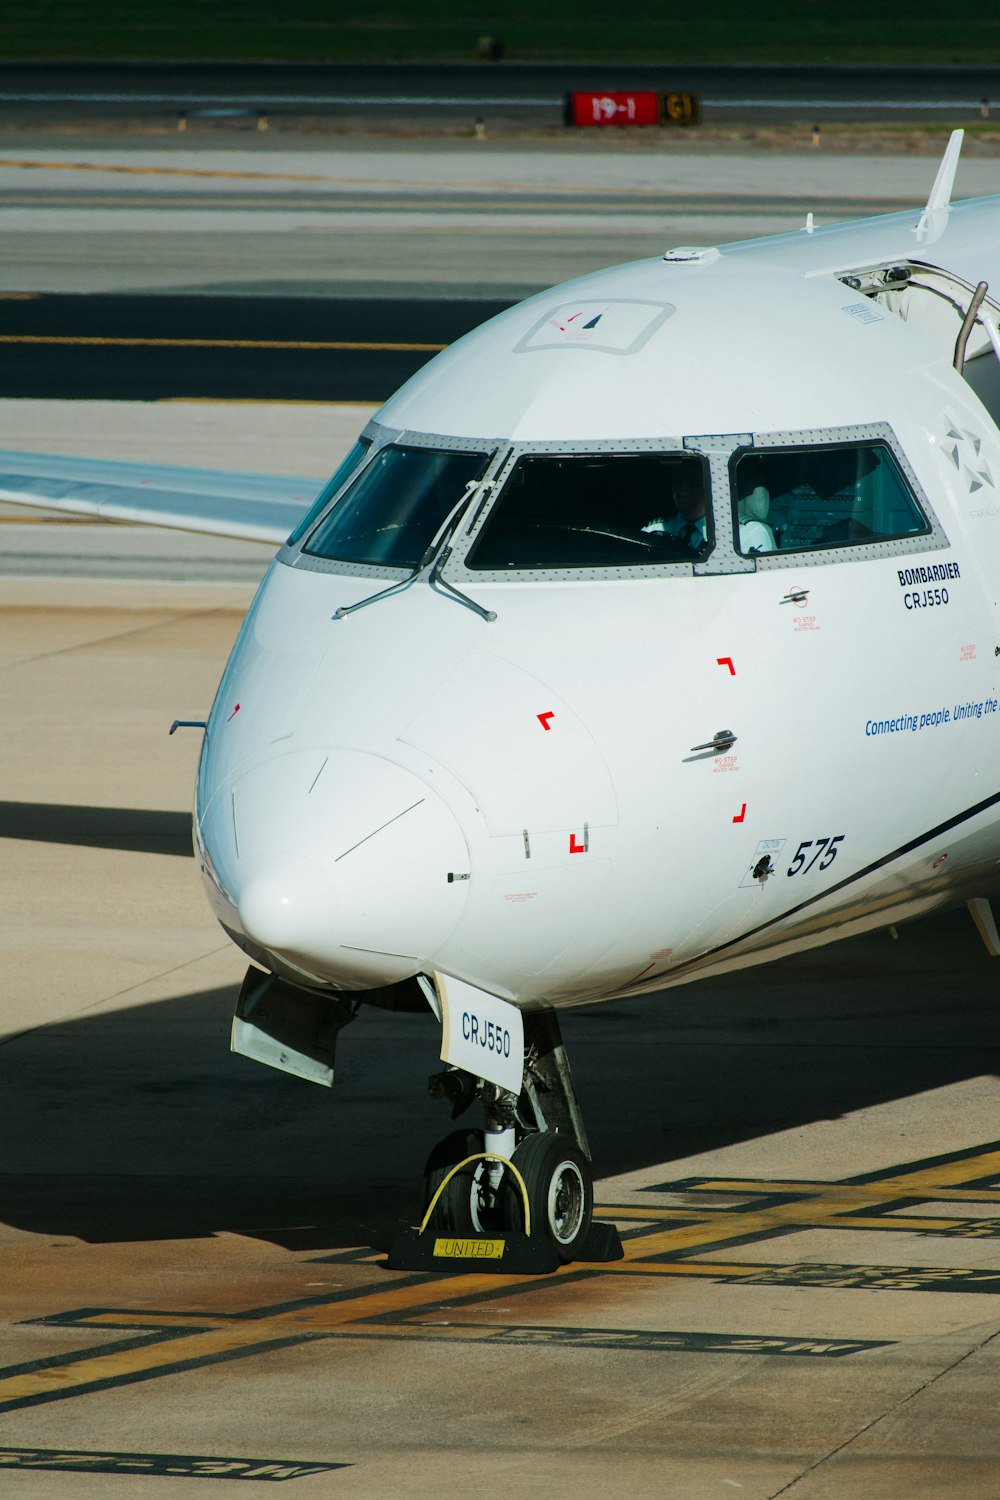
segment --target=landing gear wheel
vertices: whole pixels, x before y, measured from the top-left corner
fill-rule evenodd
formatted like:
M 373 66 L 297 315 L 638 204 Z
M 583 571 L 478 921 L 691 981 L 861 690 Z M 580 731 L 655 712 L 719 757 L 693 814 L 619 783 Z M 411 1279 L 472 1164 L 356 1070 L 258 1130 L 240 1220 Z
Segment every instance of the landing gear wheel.
M 593 1210 L 593 1185 L 590 1163 L 579 1149 L 559 1135 L 549 1132 L 539 1132 L 527 1136 L 515 1151 L 512 1160 L 525 1182 L 530 1210 L 532 1234 L 546 1234 L 553 1240 L 563 1262 L 572 1260 L 585 1241 L 591 1226 Z M 521 1198 L 515 1181 L 516 1198 Z
M 509 1194 L 502 1190 L 493 1206 L 489 1201 L 488 1162 L 480 1160 L 461 1168 L 448 1182 L 436 1205 L 431 1223 L 440 1233 L 454 1235 L 489 1234 L 515 1227 L 519 1222 Z M 452 1133 L 437 1145 L 429 1156 L 424 1172 L 424 1213 L 428 1209 L 435 1194 L 453 1167 L 469 1157 L 484 1151 L 484 1132 L 472 1130 L 459 1130 Z

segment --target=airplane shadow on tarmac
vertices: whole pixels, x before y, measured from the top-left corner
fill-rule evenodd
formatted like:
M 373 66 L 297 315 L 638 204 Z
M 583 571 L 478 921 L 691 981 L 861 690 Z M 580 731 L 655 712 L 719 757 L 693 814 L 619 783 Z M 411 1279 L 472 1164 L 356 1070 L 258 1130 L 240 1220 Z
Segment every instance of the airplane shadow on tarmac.
M 0 801 L 0 836 L 12 839 L 161 854 L 188 856 L 192 855 L 192 821 L 190 813 L 144 809 L 98 807 L 84 805 Z
M 366 1011 L 341 1037 L 332 1093 L 230 1055 L 227 1038 L 235 990 L 227 988 L 44 1027 L 0 1043 L 0 1219 L 26 1230 L 93 1241 L 193 1238 L 229 1231 L 304 1251 L 385 1245 L 400 1224 L 419 1218 L 422 1164 L 432 1144 L 452 1128 L 446 1107 L 425 1097 L 424 1079 L 439 1068 L 437 1028 L 431 1017 Z M 660 1182 L 672 1177 L 671 1162 L 705 1150 L 799 1126 L 986 1073 L 1000 1068 L 1000 1021 L 995 995 L 998 973 L 963 911 L 905 925 L 897 942 L 887 933 L 868 935 L 767 966 L 646 998 L 564 1014 L 563 1027 L 599 1177 L 664 1164 Z

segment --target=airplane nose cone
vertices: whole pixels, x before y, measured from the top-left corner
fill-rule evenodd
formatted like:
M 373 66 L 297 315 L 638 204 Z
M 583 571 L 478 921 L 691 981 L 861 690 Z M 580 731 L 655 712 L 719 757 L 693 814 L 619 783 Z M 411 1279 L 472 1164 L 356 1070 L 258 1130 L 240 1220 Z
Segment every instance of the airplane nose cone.
M 250 872 L 241 884 L 238 901 L 239 922 L 246 936 L 263 948 L 275 952 L 300 951 L 308 947 L 314 933 L 335 922 L 330 882 L 321 866 L 302 857 L 287 855 L 277 868 L 256 873 Z
M 469 882 L 452 878 L 469 874 L 469 853 L 462 830 L 446 804 L 426 782 L 396 763 L 354 750 L 289 751 L 248 770 L 216 795 L 199 814 L 199 826 L 217 909 L 225 925 L 244 934 L 250 943 L 303 975 L 342 988 L 364 988 L 394 982 L 424 969 L 460 920 Z

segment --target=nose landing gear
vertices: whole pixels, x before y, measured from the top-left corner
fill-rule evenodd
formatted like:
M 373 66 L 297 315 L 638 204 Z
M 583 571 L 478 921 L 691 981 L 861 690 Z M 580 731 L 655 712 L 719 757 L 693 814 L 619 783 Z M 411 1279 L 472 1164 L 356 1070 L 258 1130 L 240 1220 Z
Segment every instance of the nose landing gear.
M 424 1220 L 418 1231 L 404 1231 L 391 1246 L 388 1265 L 401 1269 L 456 1270 L 470 1268 L 520 1272 L 541 1274 L 573 1260 L 607 1261 L 622 1258 L 621 1243 L 614 1226 L 593 1222 L 593 1175 L 587 1142 L 555 1011 L 543 1011 L 524 1016 L 525 1062 L 521 1093 L 517 1096 L 453 1068 L 429 1080 L 431 1096 L 451 1099 L 454 1119 L 479 1098 L 485 1112 L 485 1130 L 456 1129 L 432 1150 L 424 1170 Z

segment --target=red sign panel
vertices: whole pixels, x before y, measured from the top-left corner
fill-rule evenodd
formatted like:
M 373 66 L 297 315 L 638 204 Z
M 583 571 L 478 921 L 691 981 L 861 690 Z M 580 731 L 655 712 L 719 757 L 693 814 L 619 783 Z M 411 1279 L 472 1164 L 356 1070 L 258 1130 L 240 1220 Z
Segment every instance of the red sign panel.
M 670 93 L 661 95 L 651 91 L 609 92 L 570 93 L 566 97 L 565 117 L 567 125 L 576 126 L 697 124 L 700 120 L 700 99 L 698 95 L 687 93 Z
M 661 116 L 661 100 L 657 93 L 650 91 L 630 92 L 572 93 L 569 97 L 570 122 L 575 126 L 633 125 L 654 125 L 659 123 Z

